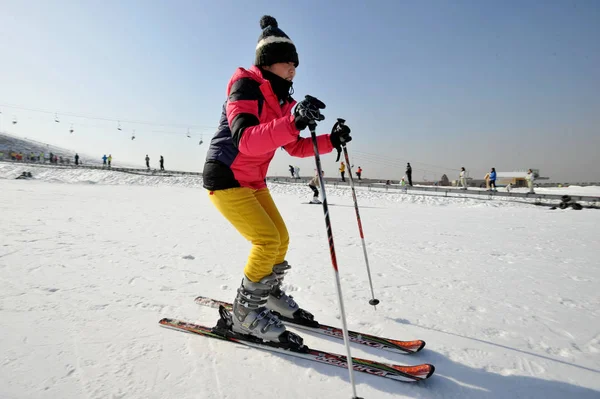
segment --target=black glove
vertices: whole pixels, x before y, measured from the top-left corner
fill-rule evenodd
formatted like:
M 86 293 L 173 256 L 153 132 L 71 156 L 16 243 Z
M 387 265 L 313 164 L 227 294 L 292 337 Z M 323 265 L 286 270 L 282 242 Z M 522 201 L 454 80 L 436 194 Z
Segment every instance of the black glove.
M 324 103 L 314 97 L 307 95 L 304 100 L 303 100 L 297 104 L 294 110 L 294 120 L 296 128 L 301 131 L 305 129 L 308 125 L 312 123 L 316 124 L 317 121 L 321 121 L 326 118 L 320 113 L 320 109 L 324 109 L 326 107 Z
M 338 155 L 336 161 L 337 163 L 340 157 L 342 144 L 344 146 L 353 139 L 350 135 L 351 130 L 345 123 L 345 119 L 338 118 L 338 120 L 332 129 L 330 136 L 330 140 L 333 147 L 337 149 Z

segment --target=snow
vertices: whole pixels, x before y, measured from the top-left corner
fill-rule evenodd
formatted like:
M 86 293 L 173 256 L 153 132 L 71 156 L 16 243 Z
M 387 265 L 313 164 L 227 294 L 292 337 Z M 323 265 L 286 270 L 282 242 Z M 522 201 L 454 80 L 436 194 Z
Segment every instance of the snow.
M 231 301 L 234 297 L 250 246 L 212 207 L 198 177 L 163 177 L 132 175 L 108 171 L 31 168 L 34 180 L 14 180 L 20 170 L 0 164 L 0 293 L 0 398 L 350 398 L 348 370 L 259 351 L 159 327 L 161 317 L 174 317 L 211 325 L 217 318 L 216 310 L 197 306 L 193 301 L 196 294 Z M 598 233 L 600 211 L 552 210 L 509 201 L 490 201 L 358 190 L 358 195 L 376 296 L 382 301 L 375 311 L 369 304 L 370 290 L 350 192 L 345 188 L 328 187 L 327 192 L 349 328 L 399 339 L 424 339 L 428 345 L 419 354 L 404 356 L 352 346 L 352 355 L 401 364 L 434 363 L 437 371 L 427 382 L 405 384 L 355 373 L 358 395 L 367 398 L 600 398 L 599 250 Z M 284 287 L 322 322 L 341 325 L 321 206 L 305 205 L 312 193 L 303 185 L 271 184 L 272 193 L 289 228 L 292 243 L 287 257 L 292 266 Z M 298 330 L 308 345 L 345 354 L 343 343 Z

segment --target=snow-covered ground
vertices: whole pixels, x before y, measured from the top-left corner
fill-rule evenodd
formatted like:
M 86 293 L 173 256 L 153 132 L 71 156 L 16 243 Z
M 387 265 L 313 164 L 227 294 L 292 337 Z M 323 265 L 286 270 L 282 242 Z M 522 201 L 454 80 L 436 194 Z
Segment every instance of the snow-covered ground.
M 160 328 L 157 321 L 166 316 L 213 325 L 217 317 L 215 310 L 196 306 L 192 300 L 197 295 L 233 300 L 250 246 L 213 208 L 198 178 L 159 178 L 98 171 L 51 170 L 35 172 L 35 180 L 14 180 L 13 171 L 0 165 L 0 223 L 0 398 L 345 398 L 352 396 L 346 370 Z M 351 346 L 353 355 L 402 364 L 434 363 L 437 369 L 431 380 L 416 384 L 405 384 L 355 373 L 358 395 L 367 398 L 600 398 L 600 244 L 598 240 L 600 211 L 553 210 L 512 202 L 424 196 L 361 190 L 358 194 L 376 295 L 382 301 L 376 312 L 368 303 L 370 292 L 350 192 L 344 188 L 330 188 L 328 197 L 349 328 L 399 339 L 422 338 L 428 343 L 424 351 L 408 357 Z M 339 325 L 337 300 L 321 207 L 303 204 L 311 195 L 306 186 L 273 184 L 271 189 L 290 230 L 291 246 L 287 258 L 293 267 L 284 284 L 299 302 L 322 322 Z M 308 345 L 344 354 L 344 344 L 299 331 Z

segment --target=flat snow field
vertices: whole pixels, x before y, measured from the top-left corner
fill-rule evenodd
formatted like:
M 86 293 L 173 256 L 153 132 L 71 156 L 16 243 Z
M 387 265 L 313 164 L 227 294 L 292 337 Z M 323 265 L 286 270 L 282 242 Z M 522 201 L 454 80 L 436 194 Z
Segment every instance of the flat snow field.
M 25 398 L 261 398 L 351 398 L 351 389 L 347 370 L 161 328 L 157 322 L 163 317 L 175 317 L 213 326 L 218 316 L 214 309 L 200 307 L 192 301 L 197 294 L 233 301 L 250 246 L 210 204 L 206 191 L 197 184 L 187 187 L 175 183 L 168 185 L 94 184 L 94 175 L 72 182 L 0 179 L 0 399 Z M 358 196 L 376 296 L 382 301 L 375 311 L 369 304 L 370 290 L 350 192 L 346 189 L 330 189 L 330 210 L 349 328 L 397 339 L 425 339 L 425 350 L 409 357 L 352 346 L 352 355 L 401 364 L 434 363 L 437 372 L 425 383 L 407 384 L 355 373 L 358 395 L 367 398 L 600 398 L 600 251 L 598 210 L 557 210 L 516 203 L 358 191 Z M 293 266 L 284 283 L 288 292 L 320 321 L 341 326 L 333 275 L 326 237 L 322 207 L 306 204 L 311 194 L 306 186 L 273 184 L 272 193 L 289 227 L 291 244 L 287 259 Z M 298 330 L 309 346 L 345 354 L 343 343 Z

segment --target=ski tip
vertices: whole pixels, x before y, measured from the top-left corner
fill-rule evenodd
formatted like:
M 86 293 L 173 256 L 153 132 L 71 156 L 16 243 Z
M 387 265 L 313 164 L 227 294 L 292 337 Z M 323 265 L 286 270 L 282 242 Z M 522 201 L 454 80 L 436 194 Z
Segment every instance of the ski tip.
M 426 342 L 422 340 L 406 341 L 400 341 L 388 339 L 388 343 L 389 342 L 397 346 L 401 350 L 405 351 L 405 353 L 410 354 L 416 353 L 422 350 L 426 346 Z
M 426 379 L 430 377 L 430 376 L 434 374 L 435 370 L 435 366 L 431 364 L 427 364 L 430 366 L 430 371 L 425 378 Z
M 413 378 L 415 382 L 421 381 L 427 379 L 432 375 L 433 375 L 435 371 L 435 367 L 431 364 L 419 364 L 421 365 L 409 366 L 403 366 L 393 365 L 392 367 L 404 373 L 409 374 Z

